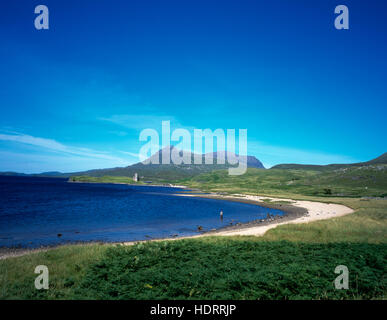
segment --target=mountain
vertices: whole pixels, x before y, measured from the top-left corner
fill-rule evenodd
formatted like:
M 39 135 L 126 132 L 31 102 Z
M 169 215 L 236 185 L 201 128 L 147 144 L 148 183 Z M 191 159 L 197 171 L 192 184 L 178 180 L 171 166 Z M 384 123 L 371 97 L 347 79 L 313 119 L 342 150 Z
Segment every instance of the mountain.
M 387 164 L 387 152 L 378 157 L 374 159 L 367 162 L 359 163 L 365 165 L 382 164 Z
M 219 152 L 215 152 L 206 154 L 206 155 L 210 155 L 215 159 L 217 159 L 221 157 L 227 160 L 231 158 L 232 159 L 236 157 L 240 158 L 238 159 L 243 159 L 247 158 L 246 162 L 248 168 L 254 168 L 265 169 L 261 161 L 260 161 L 254 156 L 248 156 L 250 155 L 244 156 L 240 156 L 235 154 L 235 153 L 223 151 L 217 151 Z
M 385 153 L 384 153 L 380 156 L 376 158 L 366 162 L 362 162 L 349 164 L 339 164 L 319 165 L 315 165 L 293 164 L 280 164 L 272 167 L 272 169 L 283 169 L 306 170 L 312 170 L 321 171 L 341 169 L 343 168 L 358 167 L 374 165 L 383 164 L 387 164 L 387 152 Z
M 235 153 L 223 151 L 212 152 L 214 153 L 199 154 L 191 153 L 191 164 L 188 164 L 189 166 L 192 165 L 200 166 L 200 164 L 194 164 L 196 158 L 200 158 L 201 164 L 205 164 L 205 157 L 213 158 L 213 166 L 220 166 L 228 168 L 233 166 L 227 163 L 230 159 L 230 163 L 234 159 L 246 159 L 247 166 L 251 168 L 259 168 L 264 169 L 263 164 L 257 159 L 253 156 L 240 156 L 235 154 Z M 180 150 L 173 146 L 167 146 L 160 150 L 141 163 L 149 163 L 149 162 L 153 163 L 158 162 L 160 165 L 162 162 L 162 156 L 163 152 L 168 152 L 171 156 L 173 152 L 178 153 L 179 157 L 183 157 L 183 150 Z M 225 164 L 218 164 L 218 160 L 222 159 L 223 157 Z M 133 165 L 134 167 L 140 163 Z M 211 171 L 214 169 L 208 169 Z
M 163 152 L 177 153 L 181 157 L 184 151 L 176 149 L 174 146 L 168 146 L 160 150 L 144 161 L 125 167 L 121 167 L 106 169 L 99 169 L 76 173 L 72 174 L 75 176 L 90 176 L 94 177 L 111 176 L 125 176 L 132 177 L 136 172 L 145 181 L 150 180 L 155 181 L 181 179 L 188 178 L 207 172 L 215 170 L 227 169 L 234 166 L 227 163 L 223 164 L 218 164 L 216 161 L 224 155 L 226 160 L 227 159 L 240 156 L 228 152 L 227 154 L 220 152 L 209 154 L 191 154 L 191 164 L 176 164 L 172 163 L 168 164 L 162 164 L 162 156 Z M 256 168 L 265 169 L 262 163 L 253 156 L 247 156 L 247 166 L 250 168 Z M 205 156 L 213 156 L 213 165 L 205 164 Z M 201 164 L 194 164 L 195 157 L 200 158 L 201 160 Z M 157 160 L 159 164 L 154 164 Z
M 35 176 L 58 177 L 67 178 L 71 176 L 89 176 L 93 177 L 112 176 L 121 176 L 132 177 L 136 172 L 144 180 L 171 180 L 176 179 L 189 178 L 197 175 L 215 170 L 227 169 L 232 166 L 228 164 L 217 164 L 217 159 L 224 155 L 226 159 L 235 154 L 220 152 L 212 153 L 214 160 L 214 165 L 208 165 L 204 164 L 204 159 L 205 155 L 196 155 L 202 159 L 202 164 L 184 164 L 179 165 L 171 164 L 161 164 L 163 148 L 146 160 L 154 159 L 159 159 L 159 164 L 145 164 L 141 162 L 125 167 L 120 167 L 105 169 L 98 169 L 80 172 L 67 173 L 55 172 L 47 172 L 39 174 L 26 174 L 14 172 L 0 172 L 0 175 L 13 176 Z M 272 167 L 272 169 L 287 169 L 304 170 L 327 171 L 345 168 L 369 166 L 383 164 L 387 164 L 387 153 L 385 153 L 376 158 L 366 162 L 347 164 L 313 165 L 297 164 L 280 164 Z M 257 168 L 264 169 L 263 165 L 258 159 L 253 156 L 247 156 L 247 164 L 248 168 Z M 174 150 L 181 155 L 182 151 L 178 150 L 174 147 L 170 145 L 170 153 Z M 191 163 L 193 163 L 194 156 L 192 153 L 191 158 Z
M 71 176 L 87 176 L 94 177 L 111 176 L 132 177 L 136 172 L 144 180 L 160 181 L 169 180 L 189 178 L 203 173 L 215 170 L 227 169 L 231 167 L 235 167 L 238 165 L 230 165 L 226 160 L 224 164 L 217 163 L 223 156 L 225 160 L 238 158 L 246 158 L 248 168 L 254 168 L 265 169 L 263 165 L 258 159 L 253 156 L 242 157 L 230 152 L 219 152 L 204 154 L 191 154 L 191 164 L 162 164 L 162 156 L 163 152 L 168 152 L 177 154 L 182 157 L 183 151 L 173 146 L 168 146 L 160 150 L 144 161 L 125 167 L 120 167 L 104 169 L 97 169 L 80 172 L 67 173 L 63 173 L 55 171 L 51 172 L 46 172 L 39 174 L 25 174 L 13 172 L 0 172 L 0 175 L 17 176 L 31 176 L 60 177 L 67 178 Z M 205 157 L 213 157 L 213 164 L 205 164 Z M 194 164 L 194 158 L 200 159 L 201 164 Z M 159 164 L 155 164 L 158 160 Z

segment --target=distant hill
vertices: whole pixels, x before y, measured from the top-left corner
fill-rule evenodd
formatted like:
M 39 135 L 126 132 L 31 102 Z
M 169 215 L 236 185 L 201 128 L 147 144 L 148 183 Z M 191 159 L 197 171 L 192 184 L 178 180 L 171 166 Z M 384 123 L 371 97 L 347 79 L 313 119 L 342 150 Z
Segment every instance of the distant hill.
M 21 173 L 8 171 L 6 172 L 0 172 L 0 175 L 3 176 L 28 176 L 28 174 Z
M 94 177 L 112 176 L 113 177 L 132 177 L 136 172 L 141 178 L 141 180 L 158 181 L 168 181 L 189 178 L 197 175 L 215 170 L 227 169 L 234 166 L 227 163 L 223 164 L 217 164 L 218 158 L 224 156 L 226 160 L 233 156 L 242 157 L 229 152 L 218 152 L 206 155 L 213 157 L 213 165 L 205 164 L 205 154 L 191 154 L 191 164 L 183 164 L 177 165 L 172 163 L 170 164 L 162 164 L 162 153 L 169 148 L 171 153 L 173 152 L 178 152 L 181 157 L 182 151 L 177 149 L 173 146 L 169 146 L 159 150 L 147 160 L 125 167 L 121 167 L 102 169 L 97 169 L 80 172 L 67 173 L 55 172 L 47 172 L 39 174 L 21 174 L 14 172 L 0 172 L 0 175 L 17 176 L 15 175 L 32 176 L 57 177 L 85 176 Z M 265 169 L 263 165 L 258 159 L 253 156 L 247 156 L 247 164 L 248 168 Z M 194 156 L 201 158 L 201 164 L 194 164 Z M 160 164 L 153 164 L 157 158 L 159 163 Z M 147 162 L 152 161 L 150 164 L 143 164 Z
M 45 172 L 37 174 L 29 174 L 14 172 L 0 172 L 0 176 L 29 176 L 48 177 L 61 177 L 65 178 L 70 176 L 73 174 L 71 173 L 62 173 L 57 171 L 54 171 L 50 172 Z
M 132 177 L 136 172 L 141 178 L 141 180 L 160 181 L 168 181 L 188 178 L 207 172 L 215 170 L 227 169 L 234 166 L 227 163 L 223 164 L 218 164 L 217 159 L 224 155 L 226 159 L 236 154 L 220 152 L 212 153 L 213 161 L 213 165 L 204 164 L 206 154 L 199 155 L 191 154 L 191 164 L 162 164 L 162 154 L 168 147 L 170 152 L 178 152 L 181 157 L 183 152 L 172 146 L 170 146 L 160 150 L 144 161 L 125 167 L 121 167 L 106 169 L 101 169 L 75 173 L 72 175 L 81 176 L 87 176 L 96 177 L 111 176 Z M 265 169 L 262 163 L 253 156 L 247 156 L 247 166 L 250 168 Z M 194 156 L 201 157 L 201 164 L 194 164 Z M 154 164 L 157 159 L 160 164 Z
M 338 164 L 320 165 L 316 165 L 294 164 L 280 164 L 272 167 L 272 169 L 282 169 L 305 170 L 314 170 L 318 171 L 333 170 L 345 168 L 355 167 L 359 167 L 372 165 L 383 164 L 387 164 L 387 152 L 376 158 L 366 162 L 355 163 L 349 164 Z
M 145 164 L 141 162 L 125 167 L 120 167 L 104 169 L 98 169 L 79 172 L 67 173 L 55 172 L 47 172 L 39 174 L 26 174 L 14 172 L 0 172 L 0 175 L 15 176 L 34 176 L 57 177 L 68 178 L 72 176 L 101 177 L 107 176 L 118 177 L 132 177 L 137 172 L 142 181 L 165 182 L 187 179 L 217 170 L 227 169 L 233 167 L 227 163 L 223 164 L 217 164 L 217 159 L 223 155 L 227 159 L 234 154 L 222 152 L 211 153 L 214 159 L 214 164 L 210 165 L 204 164 L 204 160 L 205 154 L 199 155 L 195 155 L 202 158 L 202 164 L 193 164 L 194 154 L 191 155 L 191 164 L 162 164 L 162 148 L 148 159 L 158 159 L 160 164 Z M 276 165 L 270 169 L 306 170 L 322 172 L 355 167 L 363 167 L 387 164 L 387 153 L 385 153 L 376 158 L 366 162 L 347 164 L 313 165 L 297 164 L 284 164 Z M 265 169 L 262 163 L 255 156 L 247 156 L 247 164 L 248 168 Z M 170 145 L 170 151 L 177 151 L 181 155 L 181 151 Z
M 67 173 L 63 173 L 56 171 L 51 171 L 49 172 L 44 172 L 36 175 L 39 175 L 37 176 L 53 177 L 60 177 L 69 175 Z

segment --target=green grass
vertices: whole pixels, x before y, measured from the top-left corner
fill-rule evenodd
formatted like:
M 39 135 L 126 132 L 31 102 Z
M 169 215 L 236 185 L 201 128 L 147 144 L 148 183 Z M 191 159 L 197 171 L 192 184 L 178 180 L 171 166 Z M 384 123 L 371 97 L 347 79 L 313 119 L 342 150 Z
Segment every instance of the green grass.
M 268 242 L 209 238 L 205 240 L 183 240 L 179 242 L 169 242 L 141 244 L 131 248 L 117 248 L 109 250 L 105 258 L 91 267 L 76 291 L 76 295 L 104 299 L 279 299 L 376 298 L 384 297 L 386 288 L 385 267 L 387 262 L 386 251 L 387 245 L 351 244 L 300 244 L 288 242 Z M 351 271 L 351 289 L 347 291 L 335 290 L 331 281 L 336 277 L 333 271 L 340 264 L 346 265 Z
M 325 197 L 359 197 L 363 196 L 376 197 L 380 197 L 387 196 L 387 165 L 380 164 L 360 167 L 351 167 L 334 170 L 316 171 L 311 170 L 267 169 L 269 170 L 257 169 L 248 169 L 245 174 L 238 176 L 233 176 L 229 175 L 227 170 L 217 170 L 197 175 L 183 179 L 171 174 L 169 180 L 167 171 L 160 170 L 166 175 L 161 179 L 158 175 L 146 177 L 145 181 L 182 184 L 187 186 L 205 191 L 209 191 L 229 193 L 245 193 L 267 195 L 278 195 L 280 194 L 289 196 L 294 194 L 303 195 Z M 69 177 L 71 181 L 86 182 L 113 183 L 134 183 L 131 177 L 117 176 L 104 176 L 100 177 L 80 176 Z
M 135 182 L 132 177 L 116 176 L 104 176 L 100 177 L 80 176 L 73 176 L 69 178 L 69 181 L 76 182 L 98 183 L 114 183 L 135 184 L 143 184 L 145 183 L 141 181 Z
M 283 225 L 268 231 L 263 237 L 268 240 L 282 240 L 297 241 L 315 243 L 345 242 L 382 243 L 387 243 L 387 200 L 367 200 L 340 198 L 327 198 L 321 199 L 314 197 L 301 197 L 299 199 L 316 201 L 320 200 L 326 202 L 343 204 L 354 209 L 354 213 L 341 217 L 317 221 L 305 224 L 291 224 Z
M 265 202 L 263 203 L 278 204 L 285 204 L 289 205 L 295 202 L 291 201 L 283 200 L 273 200 L 269 198 L 264 198 L 266 199 L 261 199 L 261 201 Z
M 8 270 L 14 277 L 10 279 L 6 290 L 2 289 L 2 298 L 50 299 L 54 298 L 81 299 L 363 299 L 382 298 L 386 296 L 386 244 L 365 244 L 345 243 L 313 244 L 282 241 L 265 241 L 259 238 L 238 240 L 218 237 L 142 243 L 134 246 L 110 247 L 106 252 L 104 247 L 93 246 L 77 248 L 76 252 L 69 248 L 60 248 L 47 253 L 12 259 L 2 262 L 2 266 L 13 263 L 13 268 L 25 270 L 23 274 L 15 275 L 15 270 Z M 41 291 L 33 288 L 33 268 L 38 264 L 47 264 L 50 270 L 50 289 Z M 347 265 L 350 273 L 350 290 L 335 290 L 333 282 L 336 277 L 334 270 L 337 265 Z M 94 255 L 93 262 L 86 258 L 87 250 Z M 53 258 L 58 264 L 53 264 Z
M 88 266 L 96 261 L 103 256 L 109 245 L 104 245 L 94 244 L 92 245 L 69 245 L 63 246 L 44 252 L 32 253 L 21 257 L 9 258 L 4 260 L 0 260 L 0 299 L 68 299 L 73 296 L 72 289 L 73 284 L 79 282 L 83 277 Z M 34 272 L 36 265 L 45 265 L 49 268 L 50 285 L 50 289 L 46 291 L 36 290 L 34 286 L 34 281 L 37 276 Z
M 192 178 L 180 181 L 180 183 L 190 187 L 200 189 L 204 191 L 209 191 L 229 193 L 244 193 L 266 195 L 282 195 L 286 196 L 299 195 L 326 197 L 338 196 L 336 197 L 387 196 L 387 165 L 380 165 L 376 166 L 356 167 L 329 171 L 295 170 L 271 169 L 267 170 L 257 169 L 248 169 L 244 175 L 236 176 L 228 175 L 227 171 L 223 170 L 202 174 Z

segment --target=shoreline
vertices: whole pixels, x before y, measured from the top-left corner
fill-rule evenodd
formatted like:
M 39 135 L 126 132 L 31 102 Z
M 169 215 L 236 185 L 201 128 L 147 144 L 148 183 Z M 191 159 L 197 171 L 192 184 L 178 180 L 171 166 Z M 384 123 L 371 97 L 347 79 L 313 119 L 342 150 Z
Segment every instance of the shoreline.
M 271 201 L 284 202 L 291 202 L 291 207 L 303 208 L 307 213 L 286 221 L 274 221 L 273 223 L 265 225 L 253 226 L 249 228 L 241 228 L 238 230 L 226 230 L 217 232 L 217 235 L 225 236 L 246 235 L 260 236 L 264 235 L 267 231 L 280 225 L 287 224 L 307 223 L 320 220 L 324 220 L 342 216 L 353 213 L 354 210 L 341 204 L 327 203 L 305 200 L 296 200 L 285 198 L 278 198 L 267 196 L 258 196 L 237 194 L 232 196 L 221 196 L 222 199 L 234 198 L 252 201 L 259 205 L 268 204 L 262 201 L 267 198 Z
M 245 235 L 254 236 L 263 236 L 267 231 L 280 225 L 291 223 L 306 223 L 319 220 L 324 220 L 349 214 L 354 212 L 354 210 L 343 205 L 310 201 L 288 199 L 286 198 L 277 198 L 266 196 L 256 196 L 239 194 L 233 195 L 204 194 L 174 194 L 174 196 L 191 197 L 196 197 L 253 204 L 263 207 L 282 210 L 284 215 L 255 220 L 243 223 L 222 227 L 218 229 L 206 231 L 196 235 L 176 237 L 157 238 L 146 240 L 141 240 L 121 242 L 111 242 L 91 241 L 68 243 L 37 248 L 10 248 L 4 247 L 0 248 L 0 260 L 13 257 L 17 257 L 32 253 L 43 252 L 63 246 L 72 245 L 91 245 L 95 244 L 128 245 L 133 245 L 137 243 L 153 241 L 177 240 L 210 236 L 241 236 Z M 262 201 L 265 200 L 270 202 Z
M 277 209 L 282 211 L 285 213 L 282 215 L 275 215 L 268 218 L 252 220 L 252 221 L 226 226 L 219 228 L 215 230 L 211 230 L 203 232 L 196 236 L 217 235 L 226 232 L 237 232 L 243 229 L 248 229 L 254 227 L 258 227 L 267 226 L 281 222 L 286 223 L 308 215 L 308 211 L 306 208 L 295 206 L 291 203 L 281 204 L 283 203 L 273 203 L 253 200 L 242 197 L 232 196 L 227 196 L 215 194 L 175 194 L 175 196 L 190 197 L 194 197 L 228 201 L 250 204 L 272 209 Z

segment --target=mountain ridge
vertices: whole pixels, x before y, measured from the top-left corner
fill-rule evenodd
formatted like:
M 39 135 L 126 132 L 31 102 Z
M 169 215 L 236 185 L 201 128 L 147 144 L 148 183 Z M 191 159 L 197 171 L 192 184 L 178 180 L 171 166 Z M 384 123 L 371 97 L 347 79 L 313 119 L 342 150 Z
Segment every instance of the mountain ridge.
M 205 172 L 209 172 L 215 170 L 220 170 L 229 168 L 230 166 L 226 164 L 218 164 L 214 161 L 225 151 L 213 152 L 214 164 L 210 166 L 204 164 L 204 158 L 206 154 L 201 154 L 202 158 L 202 164 L 197 165 L 193 164 L 183 164 L 179 165 L 171 164 L 161 164 L 161 158 L 159 158 L 159 164 L 144 164 L 140 162 L 124 167 L 120 167 L 101 169 L 94 169 L 78 172 L 64 173 L 55 171 L 32 174 L 21 173 L 9 171 L 4 172 L 0 172 L 1 176 L 31 176 L 54 177 L 59 177 L 68 178 L 72 176 L 90 176 L 98 177 L 111 175 L 116 176 L 126 176 L 130 177 L 137 173 L 141 176 L 147 177 L 152 171 L 152 177 L 157 176 L 164 178 L 168 178 L 171 176 L 176 176 L 176 171 L 180 171 L 180 177 L 190 177 Z M 355 163 L 345 164 L 314 165 L 302 164 L 280 164 L 274 166 L 267 170 L 275 169 L 296 170 L 305 170 L 326 171 L 345 168 L 358 167 L 382 164 L 387 164 L 387 151 L 381 155 L 368 161 Z M 265 169 L 261 161 L 254 156 L 247 156 L 247 163 L 249 168 L 258 168 Z M 147 159 L 158 156 L 161 157 L 162 148 Z M 176 147 L 169 146 L 172 151 Z M 191 153 L 191 157 L 195 156 Z
M 352 167 L 359 167 L 371 165 L 383 164 L 387 164 L 387 152 L 386 152 L 381 155 L 380 156 L 365 162 L 361 162 L 348 164 L 337 164 L 319 165 L 297 164 L 281 164 L 271 167 L 271 169 L 291 169 L 298 170 L 296 169 L 305 170 L 315 170 L 319 171 L 324 170 L 332 170 L 345 168 Z
M 54 177 L 59 177 L 68 178 L 72 176 L 89 176 L 93 177 L 112 176 L 118 176 L 131 177 L 136 173 L 143 179 L 154 179 L 187 178 L 206 172 L 217 170 L 227 169 L 231 167 L 236 167 L 237 165 L 231 165 L 226 161 L 222 164 L 218 164 L 218 159 L 224 156 L 226 160 L 233 156 L 239 158 L 246 157 L 247 167 L 252 168 L 265 169 L 261 161 L 254 156 L 240 156 L 230 152 L 222 151 L 204 154 L 197 154 L 191 153 L 191 164 L 162 164 L 162 153 L 169 150 L 170 154 L 177 151 L 181 157 L 184 151 L 172 146 L 166 146 L 156 152 L 147 159 L 125 167 L 119 167 L 100 169 L 93 169 L 84 171 L 67 173 L 53 171 L 36 174 L 29 174 L 13 172 L 0 172 L 0 175 L 15 176 L 31 176 Z M 205 157 L 213 157 L 213 164 L 205 164 Z M 194 156 L 201 158 L 201 164 L 194 164 Z M 149 164 L 145 164 L 148 160 Z
M 91 170 L 75 174 L 78 175 L 85 175 L 94 177 L 109 176 L 133 176 L 136 172 L 143 180 L 152 179 L 161 180 L 175 178 L 188 178 L 199 174 L 216 170 L 228 169 L 228 168 L 237 166 L 226 163 L 218 165 L 217 160 L 222 154 L 218 152 L 209 155 L 213 157 L 213 164 L 209 165 L 204 162 L 206 156 L 210 154 L 198 154 L 191 153 L 191 164 L 176 164 L 172 163 L 168 164 L 162 164 L 162 153 L 169 150 L 168 152 L 177 151 L 181 157 L 184 150 L 180 150 L 173 146 L 168 146 L 159 150 L 144 161 L 125 167 Z M 258 159 L 253 156 L 246 156 L 247 167 L 252 168 L 265 169 L 262 163 Z M 201 157 L 201 164 L 194 164 L 194 156 Z M 241 157 L 229 152 L 225 155 L 227 160 L 230 155 Z

